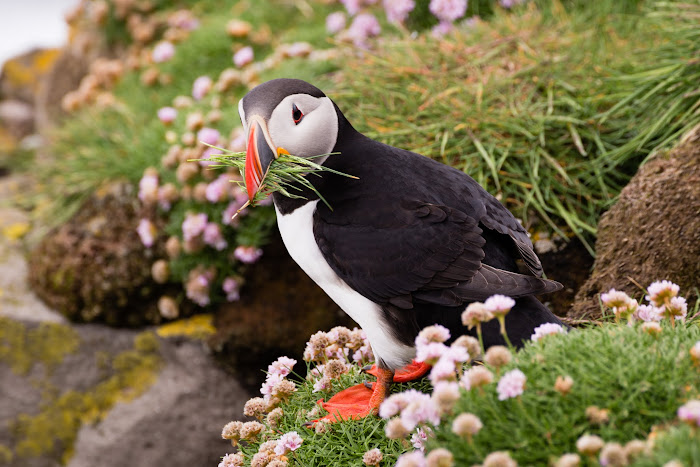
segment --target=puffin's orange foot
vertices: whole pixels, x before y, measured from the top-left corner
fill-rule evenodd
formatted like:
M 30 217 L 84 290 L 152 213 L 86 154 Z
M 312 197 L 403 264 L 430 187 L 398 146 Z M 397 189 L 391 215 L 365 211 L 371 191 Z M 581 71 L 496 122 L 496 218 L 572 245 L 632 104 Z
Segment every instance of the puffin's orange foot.
M 428 373 L 431 367 L 426 362 L 416 362 L 414 359 L 411 363 L 396 371 L 393 378 L 393 382 L 401 383 L 416 380 Z M 366 372 L 378 377 L 378 372 L 381 371 L 376 365 L 372 365 Z
M 352 419 L 359 419 L 378 412 L 379 407 L 389 393 L 389 389 L 392 382 L 403 382 L 415 380 L 425 375 L 430 369 L 429 364 L 413 362 L 395 373 L 391 370 L 381 369 L 374 365 L 367 372 L 377 377 L 377 382 L 370 385 L 364 383 L 356 385 L 339 392 L 326 403 L 322 399 L 317 402 L 330 413 L 316 422 L 323 420 L 334 422 Z

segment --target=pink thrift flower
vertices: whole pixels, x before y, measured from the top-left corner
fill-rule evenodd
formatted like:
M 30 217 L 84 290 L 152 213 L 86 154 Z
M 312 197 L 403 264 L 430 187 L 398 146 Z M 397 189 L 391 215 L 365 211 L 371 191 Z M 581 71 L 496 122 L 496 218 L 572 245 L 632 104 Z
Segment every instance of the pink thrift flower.
M 519 396 L 524 392 L 526 380 L 525 374 L 520 369 L 514 369 L 504 374 L 499 381 L 497 386 L 498 398 L 500 401 Z
M 157 231 L 155 226 L 150 220 L 146 219 L 141 219 L 138 224 L 137 231 L 142 243 L 145 247 L 150 248 L 154 244 Z
M 331 34 L 335 34 L 339 32 L 345 28 L 346 22 L 346 15 L 342 12 L 335 12 L 328 15 L 326 19 L 326 30 Z
M 436 25 L 432 28 L 431 32 L 432 36 L 436 38 L 440 38 L 444 36 L 452 31 L 454 27 L 453 23 L 441 21 Z
M 380 405 L 379 412 L 379 417 L 387 419 L 399 413 L 415 399 L 421 397 L 422 393 L 414 389 L 410 389 L 400 393 L 393 394 L 386 398 L 384 402 Z
M 202 234 L 208 222 L 207 215 L 203 213 L 196 214 L 192 213 L 187 213 L 186 217 L 182 225 L 183 237 L 185 241 L 189 241 Z
M 700 400 L 695 399 L 688 402 L 679 408 L 677 412 L 677 415 L 680 420 L 692 426 L 700 427 Z
M 230 302 L 239 300 L 240 298 L 239 288 L 239 284 L 237 280 L 231 277 L 228 277 L 223 280 L 222 288 L 226 296 L 226 300 Z
M 210 279 L 209 274 L 198 274 L 188 280 L 185 285 L 186 295 L 190 300 L 203 307 L 209 305 L 211 300 L 209 295 Z
M 343 4 L 350 15 L 350 16 L 354 16 L 355 15 L 360 11 L 362 4 L 362 0 L 340 0 L 342 4 Z
M 174 56 L 175 52 L 175 46 L 171 43 L 167 41 L 160 41 L 154 48 L 151 55 L 152 60 L 156 63 L 160 63 L 165 62 L 169 60 Z
M 526 0 L 499 0 L 499 2 L 500 6 L 506 9 L 510 9 L 514 7 L 515 6 L 525 3 Z
M 206 160 L 216 155 L 221 155 L 221 151 L 213 147 L 208 147 L 202 152 L 201 159 L 203 159 L 198 161 L 200 166 L 205 167 L 209 167 L 217 162 L 210 160 Z
M 678 295 L 679 290 L 679 286 L 669 281 L 666 280 L 662 281 L 657 281 L 650 284 L 647 290 L 648 294 L 646 298 L 649 302 L 658 307 L 663 306 L 667 300 Z
M 282 381 L 284 378 L 283 376 L 277 373 L 268 373 L 266 379 L 262 385 L 260 391 L 263 396 L 265 396 L 265 400 L 269 400 L 270 396 L 272 395 L 272 391 L 275 385 Z
M 234 257 L 243 263 L 250 264 L 257 262 L 263 253 L 262 249 L 252 246 L 247 246 L 239 245 L 234 251 Z
M 172 107 L 163 107 L 158 110 L 157 115 L 161 122 L 167 125 L 171 124 L 177 117 L 177 110 Z
M 222 458 L 221 462 L 218 465 L 218 467 L 243 467 L 242 458 L 239 454 L 228 454 Z
M 230 184 L 228 179 L 229 175 L 223 174 L 213 181 L 207 185 L 205 193 L 206 198 L 209 202 L 214 203 L 225 201 L 229 192 L 229 188 Z
M 152 173 L 149 168 L 139 182 L 139 189 L 138 198 L 145 204 L 154 204 L 158 199 L 158 193 L 159 181 L 157 173 Z
M 206 244 L 211 246 L 218 251 L 225 249 L 228 245 L 227 241 L 223 237 L 220 226 L 216 223 L 208 223 L 205 227 L 203 233 L 203 239 Z
M 204 127 L 197 132 L 197 140 L 209 145 L 217 145 L 220 138 L 220 134 L 218 130 L 212 128 Z
M 432 364 L 438 361 L 443 354 L 447 351 L 448 347 L 442 343 L 436 342 L 431 342 L 426 344 L 416 346 L 416 355 L 415 360 L 418 362 L 426 362 Z
M 303 442 L 303 440 L 296 431 L 292 431 L 284 434 L 282 436 L 279 440 L 275 448 L 275 452 L 278 456 L 282 456 L 291 451 L 294 451 L 300 447 Z
M 235 201 L 230 202 L 222 214 L 222 223 L 225 225 L 232 225 L 237 226 L 238 218 L 234 219 L 233 217 L 244 204 L 238 202 L 234 200 Z M 245 211 L 242 211 L 239 216 L 245 215 Z
M 411 438 L 411 442 L 414 448 L 421 452 L 425 452 L 425 444 L 430 434 L 432 433 L 430 429 L 426 427 L 425 429 L 421 428 L 418 428 Z
M 438 425 L 440 421 L 440 413 L 439 408 L 433 399 L 427 394 L 418 392 L 410 398 L 409 403 L 401 412 L 400 418 L 406 427 L 410 430 L 423 423 L 430 423 L 434 425 Z
M 212 79 L 208 76 L 200 76 L 193 82 L 192 93 L 192 97 L 197 100 L 201 100 L 202 98 L 206 96 L 211 89 L 213 85 Z
M 565 334 L 566 330 L 560 325 L 555 323 L 544 323 L 534 329 L 534 334 L 532 334 L 531 339 L 533 341 L 537 341 L 543 337 L 547 335 L 558 334 Z
M 371 14 L 364 13 L 356 16 L 348 30 L 348 35 L 356 46 L 365 48 L 367 46 L 366 39 L 379 35 L 381 31 L 381 28 L 376 18 Z
M 508 313 L 515 304 L 515 302 L 512 298 L 502 295 L 497 294 L 488 298 L 484 303 L 485 308 L 489 311 L 496 316 L 503 316 Z
M 251 46 L 247 46 L 242 48 L 235 53 L 233 57 L 233 62 L 236 66 L 240 68 L 245 66 L 253 62 L 254 58 L 254 52 Z
M 294 366 L 297 362 L 297 360 L 284 356 L 280 357 L 274 362 L 268 366 L 268 373 L 274 373 L 278 374 L 282 376 L 287 376 L 291 371 Z
M 415 340 L 416 346 L 422 345 L 426 345 L 431 342 L 445 342 L 450 338 L 450 334 L 449 330 L 445 327 L 436 323 L 435 325 L 429 326 L 420 331 L 418 335 Z
M 626 293 L 622 291 L 618 291 L 613 288 L 606 293 L 601 294 L 601 300 L 604 305 L 610 308 L 623 307 L 629 303 L 631 299 Z
M 673 297 L 669 299 L 669 303 L 662 308 L 662 314 L 665 316 L 684 319 L 687 314 L 687 303 L 685 298 L 681 297 Z
M 636 311 L 634 312 L 633 317 L 641 320 L 645 322 L 659 322 L 662 318 L 662 310 L 656 307 L 649 305 L 639 305 Z
M 415 4 L 414 0 L 383 0 L 383 5 L 389 22 L 396 23 L 403 23 L 407 19 L 410 12 L 415 8 Z
M 422 451 L 417 450 L 411 452 L 400 455 L 397 460 L 395 467 L 427 467 L 427 461 Z
M 430 0 L 429 10 L 442 22 L 451 23 L 465 15 L 467 6 L 467 0 Z

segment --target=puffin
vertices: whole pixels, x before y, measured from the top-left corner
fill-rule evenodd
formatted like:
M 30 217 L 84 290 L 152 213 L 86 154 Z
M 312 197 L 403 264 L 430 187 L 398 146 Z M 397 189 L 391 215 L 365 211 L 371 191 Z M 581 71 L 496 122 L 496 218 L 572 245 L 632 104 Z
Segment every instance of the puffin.
M 507 336 L 516 348 L 529 339 L 537 325 L 562 322 L 534 296 L 561 290 L 560 283 L 544 278 L 542 266 L 526 230 L 504 205 L 464 172 L 408 150 L 393 147 L 367 137 L 353 127 L 335 103 L 318 88 L 302 80 L 285 78 L 268 81 L 253 88 L 239 101 L 238 110 L 247 139 L 244 181 L 252 202 L 272 161 L 282 153 L 308 158 L 350 178 L 326 170 L 307 177 L 316 191 L 303 186 L 294 187 L 299 197 L 287 197 L 276 191 L 272 195 L 279 229 L 284 245 L 293 259 L 326 294 L 365 331 L 376 361 L 372 372 L 378 379 L 361 398 L 356 393 L 334 396 L 337 419 L 358 418 L 376 412 L 395 381 L 405 381 L 423 376 L 428 368 L 414 361 L 416 335 L 426 326 L 439 324 L 449 329 L 453 337 L 469 333 L 461 322 L 461 314 L 469 304 L 499 294 L 513 298 L 516 303 L 506 317 Z M 495 319 L 481 325 L 484 347 L 505 344 Z

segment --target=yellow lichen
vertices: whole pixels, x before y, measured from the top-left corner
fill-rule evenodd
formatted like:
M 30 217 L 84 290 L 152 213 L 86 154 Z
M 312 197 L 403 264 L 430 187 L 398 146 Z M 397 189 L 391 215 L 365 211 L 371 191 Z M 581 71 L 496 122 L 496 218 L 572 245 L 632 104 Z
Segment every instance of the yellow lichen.
M 30 228 L 30 224 L 27 222 L 17 222 L 2 228 L 2 233 L 4 237 L 12 241 L 18 240 L 26 235 Z
M 186 319 L 182 319 L 162 325 L 157 328 L 156 332 L 159 336 L 164 338 L 169 337 L 184 336 L 203 339 L 215 333 L 215 329 L 212 323 L 213 318 L 211 314 L 200 314 Z

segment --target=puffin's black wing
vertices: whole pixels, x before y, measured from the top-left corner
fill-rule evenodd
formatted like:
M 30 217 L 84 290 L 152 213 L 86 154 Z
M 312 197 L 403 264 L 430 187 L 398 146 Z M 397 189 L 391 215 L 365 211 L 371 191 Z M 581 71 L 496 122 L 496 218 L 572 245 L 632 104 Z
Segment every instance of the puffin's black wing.
M 457 209 L 419 201 L 384 197 L 380 200 L 366 197 L 333 203 L 333 211 L 319 203 L 314 218 L 314 236 L 323 255 L 336 274 L 351 287 L 369 299 L 380 304 L 390 303 L 398 308 L 411 309 L 415 301 L 456 307 L 468 301 L 483 300 L 496 293 L 517 297 L 549 292 L 560 286 L 555 282 L 502 270 L 482 264 L 484 240 L 478 220 Z

